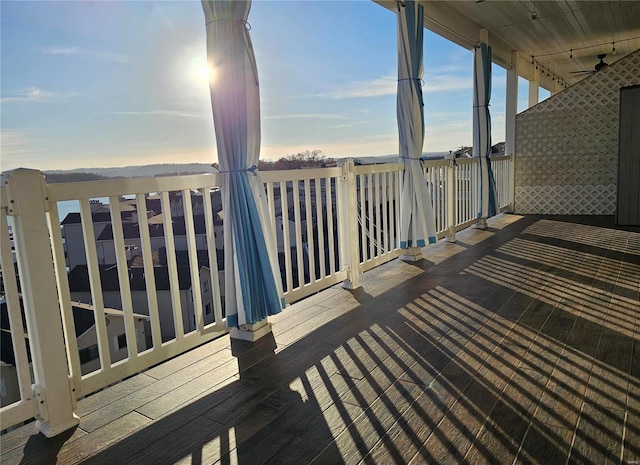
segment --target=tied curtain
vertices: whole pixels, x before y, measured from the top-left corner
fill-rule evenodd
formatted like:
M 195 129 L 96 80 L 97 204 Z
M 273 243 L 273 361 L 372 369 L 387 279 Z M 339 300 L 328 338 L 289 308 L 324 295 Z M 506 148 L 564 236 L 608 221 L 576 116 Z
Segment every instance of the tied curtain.
M 224 216 L 224 248 L 225 301 L 227 326 L 232 327 L 258 323 L 282 310 L 284 302 L 277 256 L 276 241 L 268 220 L 265 189 L 257 169 L 261 139 L 259 88 L 256 63 L 247 21 L 252 1 L 201 0 L 205 18 L 208 65 L 215 75 L 210 82 L 210 96 L 216 137 Z
M 398 2 L 398 74 L 397 97 L 397 115 L 399 134 L 399 154 L 404 163 L 404 170 L 401 197 L 401 212 L 400 247 L 404 249 L 411 247 L 422 247 L 429 243 L 436 243 L 435 217 L 427 184 L 423 172 L 421 159 L 424 140 L 424 114 L 422 92 L 422 79 L 424 71 L 423 60 L 423 6 L 411 0 L 404 2 Z
M 498 202 L 494 176 L 491 165 L 490 156 L 492 144 L 491 139 L 491 120 L 489 106 L 491 94 L 491 47 L 485 43 L 481 43 L 474 49 L 473 88 L 473 156 L 478 158 L 479 162 L 478 179 L 479 192 L 476 218 L 485 219 L 496 215 Z

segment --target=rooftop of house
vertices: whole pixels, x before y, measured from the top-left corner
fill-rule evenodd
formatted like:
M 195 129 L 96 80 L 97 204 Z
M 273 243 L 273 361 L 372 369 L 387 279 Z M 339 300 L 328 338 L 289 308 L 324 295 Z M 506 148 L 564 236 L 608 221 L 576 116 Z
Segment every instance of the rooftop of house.
M 1 333 L 0 342 L 0 359 L 4 364 L 15 366 L 15 358 L 9 320 L 7 303 L 3 301 L 0 305 L 0 329 Z M 75 301 L 71 301 L 74 322 L 75 336 L 79 337 L 95 325 L 94 305 Z M 122 310 L 109 308 L 104 309 L 106 315 L 110 316 L 124 318 L 124 313 Z M 133 313 L 135 319 L 149 320 L 149 316 Z M 22 312 L 22 326 L 26 329 L 26 324 L 24 312 Z M 24 337 L 28 342 L 28 334 L 24 328 Z M 29 361 L 31 359 L 30 352 L 28 354 Z M 23 305 L 21 298 L 20 305 Z
M 69 273 L 69 284 L 71 292 L 91 292 L 88 268 L 87 265 L 76 265 Z M 114 291 L 119 291 L 120 289 L 117 266 L 115 265 L 99 265 L 100 280 L 103 292 Z M 157 290 L 164 291 L 170 291 L 170 275 L 168 266 L 154 266 L 154 275 Z M 131 291 L 146 291 L 146 286 L 144 276 L 144 268 L 137 268 L 129 268 L 129 283 Z M 189 290 L 191 287 L 191 282 L 190 267 L 186 265 L 177 265 L 178 285 L 179 290 Z

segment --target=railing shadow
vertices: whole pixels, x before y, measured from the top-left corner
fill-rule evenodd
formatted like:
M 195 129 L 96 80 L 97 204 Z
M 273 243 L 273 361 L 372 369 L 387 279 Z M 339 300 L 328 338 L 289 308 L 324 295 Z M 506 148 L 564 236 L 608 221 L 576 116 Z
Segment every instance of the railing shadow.
M 234 341 L 230 348 L 237 361 L 237 372 L 220 380 L 219 387 L 182 406 L 176 397 L 176 408 L 152 422 L 135 410 L 85 437 L 79 429 L 72 439 L 47 440 L 40 435 L 32 436 L 23 451 L 23 463 L 178 463 L 208 464 L 395 463 L 604 463 L 608 460 L 636 460 L 640 455 L 640 370 L 632 354 L 638 343 L 637 335 L 614 319 L 627 322 L 628 310 L 605 307 L 601 287 L 578 280 L 571 286 L 557 279 L 562 271 L 544 254 L 538 263 L 515 238 L 538 219 L 532 216 L 494 233 L 487 240 L 439 264 L 390 264 L 401 269 L 392 275 L 379 274 L 360 291 L 333 293 L 324 304 L 320 297 L 304 311 L 333 311 L 336 317 L 285 346 L 278 346 L 278 333 L 253 344 Z M 88 452 L 76 443 L 93 441 L 98 452 L 85 460 L 75 455 Z M 119 428 L 132 430 L 113 439 Z M 607 294 L 616 297 L 616 285 Z

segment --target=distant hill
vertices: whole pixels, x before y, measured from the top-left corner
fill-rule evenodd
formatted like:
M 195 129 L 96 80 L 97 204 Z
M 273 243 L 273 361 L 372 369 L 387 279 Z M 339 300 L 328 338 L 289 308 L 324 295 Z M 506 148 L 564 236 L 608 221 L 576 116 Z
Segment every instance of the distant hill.
M 158 164 L 139 166 L 131 166 L 112 168 L 85 168 L 69 170 L 57 170 L 45 171 L 44 173 L 48 182 L 59 182 L 82 181 L 115 178 L 145 177 L 192 174 L 211 173 L 215 171 L 210 164 L 202 163 L 189 163 L 185 164 Z
M 210 164 L 204 163 L 185 163 L 183 164 L 157 164 L 138 166 L 130 166 L 110 168 L 81 168 L 69 170 L 52 170 L 44 171 L 45 176 L 48 183 L 87 181 L 103 180 L 117 178 L 146 177 L 179 175 L 211 173 L 215 172 L 214 168 Z M 449 152 L 424 152 L 423 157 L 428 159 L 437 158 L 441 158 Z M 388 158 L 390 159 L 399 155 L 394 155 L 363 157 L 370 158 L 374 161 L 379 158 L 383 162 Z M 6 173 L 2 173 L 2 180 Z
M 55 172 L 44 172 L 47 183 L 61 183 L 68 182 L 89 181 L 106 180 L 111 178 L 104 176 L 98 175 L 93 173 L 81 172 L 62 172 L 59 171 Z

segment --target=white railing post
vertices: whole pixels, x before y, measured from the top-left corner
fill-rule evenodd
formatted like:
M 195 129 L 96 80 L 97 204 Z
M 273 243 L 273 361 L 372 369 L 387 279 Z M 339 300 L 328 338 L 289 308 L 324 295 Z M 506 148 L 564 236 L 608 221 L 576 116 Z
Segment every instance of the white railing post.
M 360 253 L 358 223 L 357 186 L 354 169 L 355 165 L 353 159 L 349 159 L 344 162 L 342 178 L 339 183 L 338 210 L 340 255 L 342 268 L 347 272 L 347 277 L 342 286 L 349 289 L 354 289 L 360 287 Z
M 447 225 L 447 233 L 445 237 L 445 241 L 450 242 L 456 242 L 456 219 L 457 191 L 456 168 L 455 156 L 452 153 L 449 158 L 449 164 L 447 167 L 447 179 L 446 184 L 447 188 L 446 197 L 447 213 L 446 217 Z
M 78 424 L 80 419 L 73 413 L 74 395 L 68 375 L 68 369 L 51 245 L 46 217 L 48 199 L 44 179 L 40 171 L 28 169 L 17 169 L 8 175 L 8 213 L 12 216 L 14 237 L 17 251 L 17 259 L 24 309 L 31 352 L 35 383 L 32 387 L 33 393 L 38 402 L 37 428 L 47 437 L 52 437 Z M 53 219 L 55 227 L 58 218 Z

